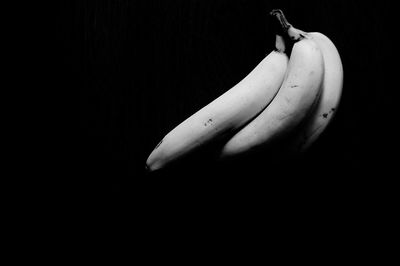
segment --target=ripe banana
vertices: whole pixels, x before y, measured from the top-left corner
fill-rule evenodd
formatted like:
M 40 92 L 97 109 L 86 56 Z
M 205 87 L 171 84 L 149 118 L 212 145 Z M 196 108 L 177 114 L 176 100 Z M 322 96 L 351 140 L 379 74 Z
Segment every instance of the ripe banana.
M 286 75 L 282 85 L 277 94 L 270 104 L 253 120 L 231 138 L 224 146 L 218 156 L 221 159 L 249 152 L 268 144 L 290 132 L 307 116 L 318 101 L 322 82 L 324 75 L 324 60 L 320 48 L 314 40 L 300 31 L 292 31 L 291 28 L 284 28 L 292 39 L 297 41 L 293 46 Z
M 314 32 L 305 34 L 315 41 L 321 50 L 324 61 L 324 79 L 322 83 L 321 94 L 318 104 L 296 134 L 289 146 L 292 152 L 304 152 L 311 146 L 328 125 L 336 113 L 341 98 L 343 85 L 343 68 L 339 53 L 332 41 L 326 36 L 321 33 Z
M 146 168 L 151 171 L 159 169 L 181 158 L 202 146 L 216 139 L 236 131 L 264 109 L 267 104 L 271 101 L 276 94 L 283 81 L 287 67 L 288 61 L 282 36 L 276 34 L 276 49 L 268 54 L 247 76 L 236 85 L 188 118 L 167 134 L 155 148 L 147 159 Z

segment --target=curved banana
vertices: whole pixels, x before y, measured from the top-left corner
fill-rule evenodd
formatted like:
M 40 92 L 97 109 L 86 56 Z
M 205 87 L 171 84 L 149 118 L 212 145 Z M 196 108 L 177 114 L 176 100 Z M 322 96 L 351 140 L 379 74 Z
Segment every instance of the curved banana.
M 166 135 L 151 153 L 146 162 L 146 168 L 151 171 L 159 169 L 174 161 L 188 154 L 203 145 L 208 143 L 217 138 L 233 132 L 242 126 L 264 109 L 276 94 L 283 81 L 288 62 L 288 56 L 284 53 L 285 47 L 283 39 L 280 35 L 276 35 L 276 49 L 269 54 L 241 81 L 229 90 L 185 120 Z
M 331 40 L 326 36 L 321 33 L 315 32 L 305 34 L 316 42 L 320 49 L 321 49 L 324 61 L 324 77 L 321 94 L 318 104 L 304 123 L 300 128 L 294 139 L 290 143 L 290 149 L 294 152 L 302 152 L 306 151 L 325 129 L 333 118 L 338 108 L 342 93 L 343 83 L 343 68 L 339 52 Z
M 322 53 L 315 41 L 300 32 L 287 31 L 288 35 L 293 39 L 297 41 L 293 46 L 286 75 L 282 85 L 277 94 L 270 104 L 259 115 L 236 134 L 225 144 L 218 156 L 221 159 L 252 151 L 270 143 L 288 133 L 296 127 L 309 113 L 317 102 L 324 74 L 324 63 Z

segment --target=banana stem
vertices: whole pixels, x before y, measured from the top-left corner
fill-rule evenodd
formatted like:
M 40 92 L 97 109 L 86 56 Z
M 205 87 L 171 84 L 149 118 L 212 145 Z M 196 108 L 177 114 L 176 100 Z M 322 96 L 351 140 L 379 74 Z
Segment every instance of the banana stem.
M 280 23 L 273 17 L 271 15 L 269 18 L 272 29 L 274 33 L 275 31 L 275 51 L 277 51 L 283 53 L 286 51 L 285 38 L 286 32 L 282 30 Z
M 275 47 L 276 51 L 283 53 L 284 53 L 286 48 L 284 39 L 281 35 L 277 34 L 276 33 Z
M 295 28 L 289 23 L 284 14 L 282 10 L 278 9 L 273 9 L 270 13 L 270 15 L 275 17 L 278 21 L 280 25 L 281 30 L 292 40 L 294 41 L 298 41 L 306 37 L 307 33 Z
M 284 32 L 287 32 L 288 29 L 293 26 L 287 21 L 287 20 L 282 10 L 278 9 L 273 9 L 270 13 L 270 15 L 275 16 L 278 20 Z

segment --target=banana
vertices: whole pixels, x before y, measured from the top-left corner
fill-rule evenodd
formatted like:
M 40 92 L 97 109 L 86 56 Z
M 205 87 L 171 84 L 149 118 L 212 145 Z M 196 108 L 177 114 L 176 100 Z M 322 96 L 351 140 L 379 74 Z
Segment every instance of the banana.
M 296 41 L 292 48 L 287 71 L 282 85 L 277 94 L 270 104 L 255 118 L 237 133 L 226 143 L 217 156 L 220 159 L 228 158 L 237 155 L 253 151 L 271 143 L 295 129 L 310 112 L 318 101 L 320 95 L 321 87 L 324 75 L 324 62 L 322 53 L 319 47 L 315 41 L 307 35 L 300 31 L 296 31 L 284 24 L 284 29 L 291 38 Z M 272 12 L 271 15 L 278 15 Z
M 158 170 L 196 150 L 198 148 L 218 138 L 229 135 L 236 131 L 264 109 L 277 93 L 283 81 L 289 60 L 285 52 L 285 45 L 282 36 L 276 34 L 275 50 L 271 51 L 245 78 L 233 87 L 181 123 L 168 133 L 154 149 L 149 156 L 146 162 L 146 168 L 150 171 Z
M 304 152 L 312 145 L 328 125 L 338 109 L 342 93 L 343 85 L 343 67 L 339 53 L 333 42 L 328 37 L 321 33 L 317 32 L 306 33 L 307 36 L 317 43 L 322 52 L 324 63 L 324 79 L 322 84 L 321 95 L 318 104 L 296 134 L 289 146 L 292 152 Z

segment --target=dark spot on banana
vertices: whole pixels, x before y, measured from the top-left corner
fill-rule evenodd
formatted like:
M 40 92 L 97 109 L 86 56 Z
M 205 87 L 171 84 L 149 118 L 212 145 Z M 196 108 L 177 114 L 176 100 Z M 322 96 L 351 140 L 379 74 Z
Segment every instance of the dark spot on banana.
M 291 88 L 300 87 L 297 85 L 292 85 Z
M 162 139 L 156 146 L 155 149 L 156 149 L 160 146 L 163 141 Z
M 335 108 L 331 108 L 331 112 L 334 112 L 336 109 Z
M 324 113 L 323 116 L 325 118 L 327 118 L 328 114 L 326 113 Z
M 213 120 L 211 118 L 207 120 L 204 124 L 204 126 L 208 126 L 207 125 L 212 123 Z

